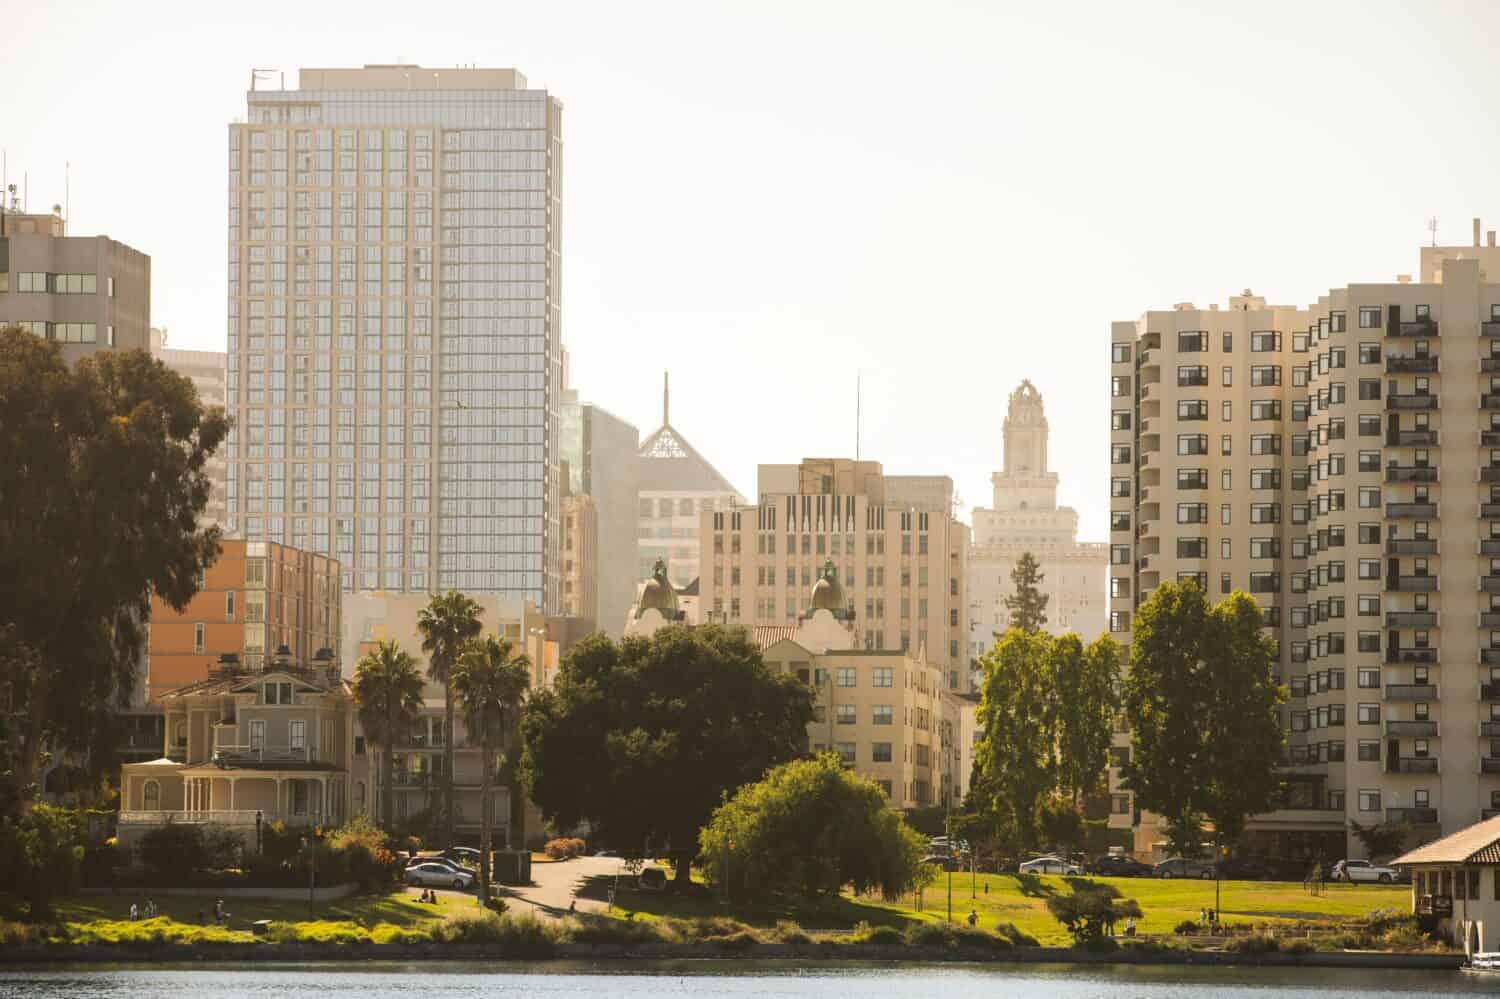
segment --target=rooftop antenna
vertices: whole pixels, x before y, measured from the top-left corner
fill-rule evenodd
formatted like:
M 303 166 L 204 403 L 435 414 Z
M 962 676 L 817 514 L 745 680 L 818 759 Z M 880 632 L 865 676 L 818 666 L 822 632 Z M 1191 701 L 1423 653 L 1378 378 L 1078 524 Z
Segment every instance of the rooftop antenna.
M 254 92 L 257 88 L 257 83 L 259 80 L 270 76 L 273 70 L 265 69 L 252 69 L 251 74 L 251 91 Z
M 63 233 L 66 237 L 69 218 L 71 217 L 70 206 L 70 161 L 65 161 L 65 196 L 63 214 Z
M 862 375 L 857 371 L 856 386 L 856 461 L 860 461 L 860 438 L 862 407 Z
M 1427 223 L 1427 227 L 1430 233 L 1431 241 L 1431 246 L 1436 247 L 1436 238 L 1438 227 L 1438 219 L 1435 217 L 1430 217 Z
M 663 395 L 663 426 L 669 425 L 669 373 L 664 370 Z

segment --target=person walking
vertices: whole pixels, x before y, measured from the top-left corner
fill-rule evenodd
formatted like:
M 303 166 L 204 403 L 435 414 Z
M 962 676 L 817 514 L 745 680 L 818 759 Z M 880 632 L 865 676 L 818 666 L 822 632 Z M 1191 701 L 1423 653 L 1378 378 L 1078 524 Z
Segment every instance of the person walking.
M 971 909 L 971 911 L 967 918 L 968 923 L 971 928 L 976 927 L 978 921 L 977 910 Z
M 138 921 L 139 917 L 139 908 L 137 903 L 133 902 L 132 901 L 129 912 L 129 921 Z

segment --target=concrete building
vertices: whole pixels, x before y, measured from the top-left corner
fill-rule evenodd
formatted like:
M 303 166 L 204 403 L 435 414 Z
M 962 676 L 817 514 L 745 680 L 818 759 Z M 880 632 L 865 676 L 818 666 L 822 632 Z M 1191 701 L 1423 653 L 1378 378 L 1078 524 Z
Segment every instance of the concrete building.
M 769 670 L 795 675 L 816 689 L 815 717 L 808 727 L 809 752 L 836 751 L 856 773 L 877 783 L 897 809 L 958 803 L 967 791 L 969 771 L 963 769 L 962 733 L 974 731 L 977 702 L 949 691 L 944 667 L 900 648 L 876 649 L 863 643 L 833 561 L 826 558 L 807 594 L 803 612 L 789 623 L 755 626 L 750 630 Z M 648 637 L 669 624 L 694 626 L 660 564 L 642 588 L 639 604 L 626 630 L 627 635 Z
M 167 347 L 167 331 L 152 328 L 149 333 L 151 354 L 174 371 L 190 379 L 197 391 L 202 406 L 224 408 L 226 404 L 226 355 L 222 352 L 176 349 Z M 225 484 L 227 464 L 222 447 L 207 460 L 206 471 L 212 484 L 212 492 L 201 520 L 205 524 L 222 525 L 225 521 Z
M 1011 623 L 1004 600 L 1015 591 L 1010 575 L 1022 553 L 1030 552 L 1041 564 L 1043 592 L 1047 594 L 1047 630 L 1055 634 L 1075 632 L 1087 643 L 1107 631 L 1107 543 L 1079 543 L 1077 511 L 1057 504 L 1058 474 L 1050 470 L 1048 456 L 1049 430 L 1040 392 L 1027 380 L 1010 395 L 1003 429 L 1003 469 L 992 474 L 993 504 L 990 508 L 977 507 L 972 511 L 973 543 L 969 556 L 970 656 L 977 659 Z
M 246 538 L 284 542 L 337 557 L 343 565 L 346 590 L 428 593 L 453 588 L 529 601 L 549 612 L 559 606 L 560 470 L 557 423 L 562 390 L 560 322 L 561 103 L 513 70 L 378 65 L 355 69 L 303 69 L 296 90 L 250 90 L 245 121 L 228 127 L 229 248 L 227 403 L 236 423 L 228 447 L 227 526 Z
M 596 405 L 579 400 L 577 392 L 569 389 L 562 408 L 561 429 L 563 455 L 568 467 L 568 487 L 572 494 L 590 496 L 596 509 L 598 537 L 593 572 L 597 603 L 593 626 L 618 639 L 635 595 L 634 581 L 643 574 L 638 567 L 638 532 L 641 462 L 638 456 L 640 441 L 638 428 Z
M 807 595 L 825 561 L 833 560 L 849 602 L 849 620 L 863 648 L 901 650 L 945 669 L 945 690 L 969 691 L 967 569 L 970 531 L 946 510 L 919 510 L 891 498 L 880 463 L 843 459 L 807 459 L 797 465 L 760 465 L 757 505 L 701 512 L 699 529 L 707 547 L 699 583 L 705 619 L 752 627 L 787 626 L 808 609 Z
M 599 515 L 598 504 L 593 496 L 568 494 L 563 497 L 562 518 L 562 615 L 580 621 L 585 634 L 593 630 L 599 618 Z
M 700 516 L 706 511 L 721 511 L 746 504 L 742 496 L 707 460 L 702 457 L 670 423 L 669 390 L 664 377 L 663 424 L 639 445 L 637 580 L 651 575 L 657 558 L 665 561 L 671 581 L 679 588 L 689 585 L 700 573 Z
M 1500 813 L 1500 287 L 1484 270 L 1500 262 L 1492 247 L 1480 247 L 1476 222 L 1475 246 L 1423 249 L 1423 280 L 1337 287 L 1309 307 L 1273 306 L 1248 292 L 1231 298 L 1228 309 L 1179 306 L 1112 327 L 1111 629 L 1128 643 L 1134 608 L 1163 580 L 1196 579 L 1215 599 L 1235 588 L 1259 600 L 1280 650 L 1280 675 L 1292 694 L 1286 708 L 1288 793 L 1284 809 L 1251 820 L 1250 835 L 1265 851 L 1287 856 L 1359 856 L 1347 822 L 1407 821 L 1425 839 Z M 1156 838 L 1147 815 L 1137 833 L 1138 847 Z M 1129 797 L 1116 787 L 1118 812 L 1129 814 Z
M 396 818 L 402 820 L 434 808 L 440 801 L 446 740 L 443 686 L 430 680 L 424 685 L 422 715 L 408 741 L 394 748 L 393 772 Z M 395 640 L 426 672 L 427 662 L 417 621 L 430 596 L 417 594 L 357 592 L 345 595 L 341 661 L 350 676 L 360 658 L 382 640 Z M 469 594 L 481 607 L 480 620 L 485 634 L 496 634 L 510 641 L 516 654 L 526 654 L 532 663 L 532 689 L 551 685 L 559 664 L 559 645 L 549 634 L 549 621 L 529 602 L 503 599 L 490 594 Z M 478 835 L 481 802 L 479 790 L 483 753 L 469 741 L 461 710 L 456 715 L 454 766 L 456 794 L 456 829 L 465 836 Z M 496 834 L 511 827 L 508 788 L 503 784 L 494 788 Z M 370 811 L 378 814 L 380 795 L 380 774 L 372 772 Z M 526 830 L 540 832 L 539 820 L 532 808 L 524 821 Z
M 6 212 L 0 195 L 0 327 L 19 326 L 43 338 L 60 343 L 63 356 L 70 362 L 105 349 L 148 349 L 150 313 L 150 257 L 106 236 L 68 236 L 62 214 L 26 214 L 14 206 Z
M 1500 951 L 1500 818 L 1491 818 L 1457 831 L 1396 858 L 1392 863 L 1412 875 L 1412 911 L 1422 929 L 1436 931 L 1444 940 L 1471 953 Z
M 156 704 L 169 692 L 205 681 L 229 656 L 246 670 L 257 671 L 279 654 L 299 663 L 311 663 L 320 650 L 337 650 L 341 632 L 341 574 L 338 562 L 327 557 L 274 543 L 224 540 L 219 558 L 204 573 L 203 586 L 180 612 L 153 595 L 142 703 Z

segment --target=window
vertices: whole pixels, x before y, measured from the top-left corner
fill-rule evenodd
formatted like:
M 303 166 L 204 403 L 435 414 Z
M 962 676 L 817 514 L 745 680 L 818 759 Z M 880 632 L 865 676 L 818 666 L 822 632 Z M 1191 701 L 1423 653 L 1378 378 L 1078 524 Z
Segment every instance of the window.
M 872 711 L 872 723 L 878 725 L 889 725 L 893 724 L 893 709 L 891 705 L 874 705 Z
M 1359 328 L 1380 328 L 1382 324 L 1381 321 L 1381 309 L 1377 307 L 1361 307 L 1358 314 Z
M 1251 421 L 1282 420 L 1282 411 L 1281 400 L 1271 400 L 1252 400 L 1250 410 Z
M 1357 612 L 1359 616 L 1380 616 L 1380 599 L 1378 595 L 1362 594 L 1357 597 Z
M 835 706 L 835 720 L 838 725 L 853 725 L 857 723 L 856 707 L 852 704 L 839 704 Z
M 306 722 L 302 720 L 294 720 L 289 723 L 289 745 L 292 750 L 306 750 Z
M 1258 387 L 1278 386 L 1282 384 L 1281 369 L 1280 365 L 1257 365 L 1251 367 L 1251 386 Z
M 1116 398 L 1127 397 L 1131 394 L 1131 376 L 1113 376 L 1111 379 L 1111 395 Z
M 1379 724 L 1380 720 L 1380 705 L 1377 703 L 1360 703 L 1357 707 L 1357 720 L 1358 724 Z
M 1358 345 L 1357 351 L 1358 363 L 1363 364 L 1380 364 L 1381 354 L 1379 343 L 1373 343 L 1363 342 Z
M 1110 611 L 1110 630 L 1115 633 L 1126 632 L 1130 631 L 1130 612 L 1126 611 Z
M 1177 406 L 1178 419 L 1185 421 L 1199 421 L 1208 419 L 1208 403 L 1204 400 L 1179 400 Z
M 1177 352 L 1204 352 L 1208 350 L 1208 335 L 1206 331 L 1191 331 L 1189 332 L 1178 332 L 1177 337 Z
M 1132 423 L 1132 415 L 1130 411 L 1113 411 L 1111 415 L 1111 431 L 1121 431 L 1131 429 Z
M 1114 464 L 1130 464 L 1131 458 L 1131 446 L 1128 444 L 1115 444 L 1111 446 L 1111 462 Z
M 892 761 L 892 743 L 888 742 L 874 742 L 871 746 L 871 761 L 877 763 L 888 763 Z
M 1232 435 L 1228 434 L 1221 435 L 1221 455 L 1228 456 L 1232 454 Z
M 1208 385 L 1208 369 L 1206 365 L 1189 365 L 1177 367 L 1177 383 L 1179 387 L 1199 387 Z
M 254 750 L 264 749 L 266 724 L 264 720 L 257 719 L 250 722 L 250 748 Z
M 205 625 L 201 623 L 194 624 L 194 649 L 195 653 L 203 653 L 205 650 Z
M 1233 348 L 1233 336 L 1232 332 L 1222 332 L 1222 351 L 1225 353 L 1231 353 Z
M 1368 580 L 1378 580 L 1380 577 L 1380 562 L 1376 559 L 1360 559 L 1358 563 L 1358 578 Z
M 1232 386 L 1233 374 L 1233 368 L 1230 366 L 1224 366 L 1221 370 L 1221 386 L 1228 387 Z
M 1130 495 L 1130 479 L 1127 477 L 1116 477 L 1111 480 L 1111 496 L 1118 498 L 1128 498 Z
M 1177 473 L 1177 488 L 1181 490 L 1198 490 L 1207 489 L 1209 485 L 1208 474 L 1207 470 L 1202 468 L 1178 468 Z
M 1208 538 L 1177 538 L 1176 543 L 1176 551 L 1178 559 L 1202 559 L 1208 557 Z
M 1364 812 L 1381 812 L 1381 792 L 1377 789 L 1361 789 L 1358 793 L 1359 811 Z
M 1381 433 L 1381 424 L 1379 415 L 1362 415 L 1358 417 L 1358 436 L 1371 436 L 1378 437 Z
M 1359 400 L 1379 400 L 1381 396 L 1381 383 L 1379 379 L 1359 379 L 1357 384 L 1358 396 Z
M 1252 352 L 1265 352 L 1280 351 L 1282 343 L 1280 331 L 1259 331 L 1251 333 L 1250 342 L 1250 348 Z
M 878 688 L 890 688 L 893 684 L 893 667 L 875 667 L 872 672 L 872 686 Z
M 856 686 L 857 682 L 857 671 L 855 667 L 840 667 L 835 670 L 836 686 L 842 688 L 852 688 Z
M 1112 344 L 1111 354 L 1112 358 L 1112 363 L 1128 363 L 1131 359 L 1131 345 L 1127 343 Z
M 1111 797 L 1111 813 L 1118 815 L 1127 815 L 1131 813 L 1130 798 L 1129 794 L 1113 794 Z
M 840 757 L 843 764 L 853 766 L 857 761 L 856 748 L 854 742 L 838 742 L 835 747 Z
M 1380 505 L 1380 489 L 1377 487 L 1363 487 L 1359 488 L 1358 503 L 1359 507 L 1363 509 L 1378 509 Z
M 143 786 L 143 809 L 147 811 L 160 810 L 160 792 L 159 783 L 155 780 L 147 780 Z
M 289 705 L 293 703 L 293 687 L 291 683 L 283 682 L 269 682 L 264 685 L 264 703 L 268 705 Z
M 1177 507 L 1177 523 L 1207 523 L 1208 507 L 1206 503 L 1179 503 Z

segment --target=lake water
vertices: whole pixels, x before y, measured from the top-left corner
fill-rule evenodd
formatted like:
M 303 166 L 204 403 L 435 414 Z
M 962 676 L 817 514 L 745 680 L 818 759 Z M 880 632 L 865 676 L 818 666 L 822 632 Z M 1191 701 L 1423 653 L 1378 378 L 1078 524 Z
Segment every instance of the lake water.
M 106 967 L 23 970 L 0 967 L 0 996 L 33 999 L 143 999 L 176 995 L 198 999 L 317 997 L 321 999 L 388 999 L 413 996 L 473 999 L 501 994 L 536 999 L 727 997 L 739 999 L 904 999 L 932 996 L 944 999 L 1342 999 L 1440 999 L 1500 992 L 1498 984 L 1455 972 L 1413 972 L 1328 969 L 1154 967 L 829 965 L 774 962 L 684 961 L 635 965 L 568 962 L 502 965 L 374 962 L 341 965 Z

